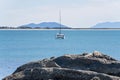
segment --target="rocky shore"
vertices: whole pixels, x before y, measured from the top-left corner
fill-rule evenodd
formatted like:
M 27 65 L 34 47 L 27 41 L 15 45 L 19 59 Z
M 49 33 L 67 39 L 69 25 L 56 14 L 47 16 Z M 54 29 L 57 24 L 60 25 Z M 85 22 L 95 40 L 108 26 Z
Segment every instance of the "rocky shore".
M 39 61 L 33 62 L 28 63 L 21 66 L 17 68 L 17 69 L 14 73 L 9 76 L 6 77 L 2 80 L 120 80 L 120 61 L 117 60 L 109 56 L 103 54 L 97 51 L 92 52 L 94 53 L 86 53 L 75 55 L 66 55 L 55 58 L 56 57 L 52 57 L 49 59 L 44 59 Z

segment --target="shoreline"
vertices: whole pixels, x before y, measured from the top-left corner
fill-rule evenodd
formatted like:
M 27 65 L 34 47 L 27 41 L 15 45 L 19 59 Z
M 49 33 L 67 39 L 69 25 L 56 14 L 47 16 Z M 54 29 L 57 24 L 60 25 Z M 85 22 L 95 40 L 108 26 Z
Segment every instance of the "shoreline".
M 120 30 L 120 28 L 72 28 L 70 29 L 61 29 L 64 30 Z M 0 29 L 1 30 L 60 30 L 58 29 Z

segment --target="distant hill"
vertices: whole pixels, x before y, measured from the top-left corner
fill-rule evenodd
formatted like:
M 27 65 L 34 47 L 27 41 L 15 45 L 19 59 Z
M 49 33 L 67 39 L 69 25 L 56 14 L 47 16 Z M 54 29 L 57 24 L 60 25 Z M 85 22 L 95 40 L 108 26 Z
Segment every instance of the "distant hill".
M 92 27 L 90 28 L 120 28 L 120 22 L 106 22 L 102 23 L 99 23 Z
M 20 29 L 20 27 L 23 28 L 60 28 L 60 24 L 56 22 L 43 22 L 38 24 L 32 23 L 28 24 L 19 26 Z M 61 28 L 71 28 L 67 26 L 66 26 L 61 24 Z

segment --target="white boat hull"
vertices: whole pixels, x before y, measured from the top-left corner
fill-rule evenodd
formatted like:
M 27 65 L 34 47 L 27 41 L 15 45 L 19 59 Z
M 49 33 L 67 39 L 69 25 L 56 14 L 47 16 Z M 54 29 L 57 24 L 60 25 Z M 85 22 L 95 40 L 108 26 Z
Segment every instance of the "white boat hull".
M 59 32 L 56 36 L 56 39 L 65 39 L 65 38 L 64 34 L 59 34 Z

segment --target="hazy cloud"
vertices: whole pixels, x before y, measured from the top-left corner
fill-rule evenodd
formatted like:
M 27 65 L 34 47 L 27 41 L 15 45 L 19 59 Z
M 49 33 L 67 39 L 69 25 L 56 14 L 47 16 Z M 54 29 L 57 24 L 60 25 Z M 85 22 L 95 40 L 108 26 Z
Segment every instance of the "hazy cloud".
M 68 26 L 77 27 L 90 27 L 95 24 L 99 22 L 114 21 L 120 21 L 120 0 L 57 0 L 59 1 L 53 0 L 0 0 L 0 13 L 1 11 L 0 18 L 0 25 L 17 26 L 19 25 L 33 22 L 34 23 L 39 23 L 45 21 L 54 21 L 58 22 L 59 19 L 58 14 L 59 9 L 63 10 L 62 11 L 62 23 L 68 25 Z

